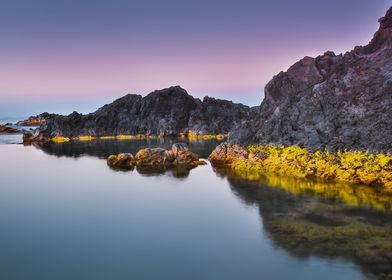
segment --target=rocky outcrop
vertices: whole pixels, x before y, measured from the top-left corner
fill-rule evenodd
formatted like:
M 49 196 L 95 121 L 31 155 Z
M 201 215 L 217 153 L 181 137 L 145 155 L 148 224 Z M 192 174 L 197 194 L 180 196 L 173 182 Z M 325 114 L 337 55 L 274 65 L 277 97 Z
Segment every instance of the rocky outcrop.
M 198 155 L 190 151 L 185 143 L 174 143 L 169 151 L 161 148 L 147 148 L 139 150 L 134 157 L 132 154 L 126 154 L 112 155 L 107 158 L 107 163 L 110 167 L 118 169 L 132 169 L 136 165 L 140 169 L 147 169 L 160 171 L 172 168 L 192 169 L 200 165 L 204 165 L 207 163 L 199 159 Z
M 54 114 L 50 114 L 50 113 L 45 112 L 36 116 L 31 116 L 27 119 L 19 122 L 16 124 L 19 126 L 39 126 L 43 124 L 45 120 L 58 116 L 59 115 Z
M 227 101 L 210 98 L 206 98 L 202 101 L 191 96 L 181 87 L 178 86 L 152 92 L 145 97 L 139 95 L 129 94 L 105 106 L 90 114 L 84 115 L 74 112 L 67 116 L 54 116 L 48 119 L 39 127 L 37 139 L 47 139 L 58 136 L 71 138 L 86 135 L 97 137 L 119 135 L 141 135 L 176 136 L 181 133 L 208 134 L 227 134 L 233 127 L 249 117 L 251 111 L 249 107 Z
M 223 143 L 216 147 L 216 148 L 210 155 L 208 159 L 214 164 L 230 164 L 238 160 L 247 159 L 248 157 L 248 151 L 239 145 L 232 145 L 225 143 Z
M 233 127 L 241 124 L 241 122 L 249 118 L 253 111 L 247 106 L 240 104 L 236 104 L 230 101 L 217 99 L 209 97 L 205 97 L 202 101 L 198 100 L 196 109 L 192 111 L 188 124 L 189 131 L 194 135 L 219 134 L 225 134 L 231 131 Z
M 258 114 L 235 128 L 229 138 L 230 143 L 251 144 L 269 144 L 297 145 L 312 149 L 347 149 L 381 151 L 392 151 L 392 11 L 391 7 L 385 16 L 379 20 L 380 27 L 369 44 L 363 47 L 357 47 L 352 51 L 339 55 L 329 52 L 315 58 L 306 57 L 293 65 L 286 72 L 282 72 L 275 76 L 265 87 L 265 98 L 261 104 Z
M 5 124 L 7 125 L 0 125 L 0 133 L 19 133 L 19 130 L 11 125 L 9 124 Z
M 127 154 L 110 155 L 107 159 L 107 162 L 108 166 L 109 166 L 116 169 L 133 169 L 135 165 L 135 159 L 133 155 L 129 153 L 125 153 Z

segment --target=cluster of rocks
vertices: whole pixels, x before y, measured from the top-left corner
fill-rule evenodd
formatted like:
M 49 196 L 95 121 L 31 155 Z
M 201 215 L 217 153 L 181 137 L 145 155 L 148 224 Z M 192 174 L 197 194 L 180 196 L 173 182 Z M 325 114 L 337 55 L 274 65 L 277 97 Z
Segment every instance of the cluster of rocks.
M 164 170 L 172 168 L 178 168 L 191 169 L 201 165 L 206 165 L 205 161 L 199 159 L 198 155 L 189 150 L 186 144 L 182 143 L 177 143 L 172 145 L 172 149 L 168 150 L 160 148 L 146 148 L 138 151 L 135 156 L 129 153 L 114 155 L 110 155 L 107 159 L 107 164 L 111 167 L 117 169 L 133 169 L 135 166 L 141 168 L 148 168 L 154 170 Z
M 261 104 L 258 114 L 235 128 L 230 135 L 229 142 L 234 143 L 245 144 L 269 144 L 298 145 L 313 149 L 347 149 L 381 151 L 392 151 L 392 12 L 392 7 L 380 21 L 380 27 L 369 44 L 363 47 L 356 47 L 351 51 L 344 54 L 336 55 L 331 51 L 315 58 L 305 57 L 284 72 L 279 73 L 265 86 L 265 98 Z
M 74 112 L 68 116 L 52 115 L 41 124 L 34 138 L 41 139 L 56 137 L 66 137 L 70 138 L 82 135 L 87 135 L 95 137 L 121 135 L 139 135 L 176 136 L 182 133 L 190 133 L 194 135 L 212 135 L 229 133 L 233 127 L 248 119 L 255 110 L 241 104 L 234 104 L 233 102 L 206 97 L 202 100 L 194 98 L 179 86 L 155 91 L 144 97 L 140 95 L 130 94 L 116 100 L 112 103 L 104 106 L 93 113 L 85 115 Z M 27 136 L 31 139 L 31 135 Z

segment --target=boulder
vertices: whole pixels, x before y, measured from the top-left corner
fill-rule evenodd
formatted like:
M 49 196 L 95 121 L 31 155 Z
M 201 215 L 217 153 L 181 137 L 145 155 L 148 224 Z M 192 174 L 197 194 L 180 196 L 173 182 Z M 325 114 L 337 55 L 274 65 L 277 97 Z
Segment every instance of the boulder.
M 146 166 L 151 167 L 166 168 L 172 166 L 175 159 L 175 157 L 172 151 L 170 149 L 169 151 L 161 148 L 144 148 L 146 149 L 139 150 L 135 157 L 136 162 L 137 166 L 146 167 Z
M 236 160 L 247 159 L 249 155 L 248 151 L 246 149 L 239 145 L 233 145 L 225 143 L 222 143 L 214 149 L 214 150 L 210 155 L 208 159 L 214 164 L 229 164 Z
M 108 166 L 109 166 L 116 169 L 133 169 L 135 164 L 135 158 L 132 154 L 128 153 L 124 153 L 122 154 L 115 155 L 111 155 L 107 158 L 107 162 Z

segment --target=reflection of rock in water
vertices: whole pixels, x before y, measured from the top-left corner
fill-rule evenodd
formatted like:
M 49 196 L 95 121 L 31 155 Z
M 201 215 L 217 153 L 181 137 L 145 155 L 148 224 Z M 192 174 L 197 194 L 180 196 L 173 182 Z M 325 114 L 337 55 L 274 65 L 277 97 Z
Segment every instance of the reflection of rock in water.
M 316 195 L 306 192 L 290 192 L 290 188 L 271 186 L 264 181 L 247 181 L 227 172 L 223 169 L 215 169 L 218 175 L 227 177 L 233 192 L 247 204 L 255 204 L 259 207 L 259 211 L 263 221 L 263 228 L 269 235 L 276 245 L 285 249 L 292 254 L 298 257 L 306 257 L 314 255 L 333 258 L 341 257 L 357 262 L 365 272 L 373 274 L 383 279 L 392 279 L 392 214 L 390 210 L 381 211 L 377 208 L 365 207 L 361 205 L 350 205 L 343 202 L 338 202 L 329 196 L 322 198 L 320 194 Z
M 202 158 L 207 158 L 211 151 L 221 142 L 215 139 L 211 140 L 193 140 L 172 138 L 155 138 L 151 139 L 142 139 L 120 140 L 103 140 L 81 141 L 72 141 L 64 143 L 55 143 L 51 142 L 39 143 L 33 143 L 34 146 L 42 150 L 49 155 L 62 156 L 77 157 L 85 155 L 95 156 L 101 158 L 106 158 L 112 154 L 129 153 L 136 154 L 140 149 L 147 148 L 153 148 L 158 147 L 166 149 L 170 148 L 175 143 L 180 141 L 188 144 L 190 150 L 198 155 Z

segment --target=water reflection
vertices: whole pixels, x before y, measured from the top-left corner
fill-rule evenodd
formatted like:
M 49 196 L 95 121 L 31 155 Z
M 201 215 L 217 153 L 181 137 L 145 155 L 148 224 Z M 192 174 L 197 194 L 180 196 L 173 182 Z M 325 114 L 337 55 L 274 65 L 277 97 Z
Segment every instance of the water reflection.
M 276 246 L 285 250 L 298 258 L 305 258 L 313 256 L 321 256 L 325 258 L 344 258 L 360 265 L 364 272 L 370 276 L 385 279 L 392 279 L 392 193 L 383 193 L 376 188 L 365 186 L 355 186 L 348 184 L 329 184 L 282 177 L 268 176 L 256 180 L 252 177 L 240 176 L 224 168 L 215 167 L 214 171 L 217 176 L 227 179 L 234 194 L 244 203 L 257 206 L 263 223 L 263 230 Z M 103 140 L 83 142 L 71 142 L 58 144 L 46 143 L 36 147 L 51 155 L 76 157 L 87 155 L 104 158 L 111 154 L 130 152 L 134 154 L 141 148 L 152 147 L 168 148 L 175 142 L 184 141 L 184 139 L 163 140 L 159 139 L 140 139 L 136 140 Z M 189 175 L 189 170 L 155 170 L 137 168 L 131 172 L 136 172 L 144 176 L 156 176 L 160 175 L 184 178 Z M 191 150 L 201 157 L 206 158 L 219 142 L 216 141 L 191 141 L 187 143 Z
M 174 139 L 153 138 L 148 139 L 142 139 L 120 140 L 113 139 L 103 140 L 81 141 L 73 141 L 62 143 L 55 143 L 51 142 L 43 143 L 35 143 L 34 146 L 42 150 L 49 155 L 62 156 L 77 157 L 85 155 L 95 156 L 101 158 L 107 158 L 110 154 L 129 153 L 136 154 L 140 149 L 147 148 L 154 148 L 159 147 L 169 149 L 174 143 L 181 142 L 187 143 L 191 151 L 199 155 L 200 158 L 207 158 L 214 148 L 221 142 L 217 140 L 193 140 L 173 138 Z
M 274 242 L 276 246 L 283 248 L 295 256 L 302 258 L 315 255 L 332 258 L 341 257 L 358 263 L 368 275 L 383 279 L 392 279 L 392 228 L 391 195 L 379 193 L 368 188 L 345 185 L 329 185 L 313 182 L 307 182 L 282 178 L 267 177 L 260 180 L 246 180 L 224 168 L 213 168 L 217 175 L 227 178 L 234 193 L 245 203 L 258 206 L 263 223 L 263 229 Z

